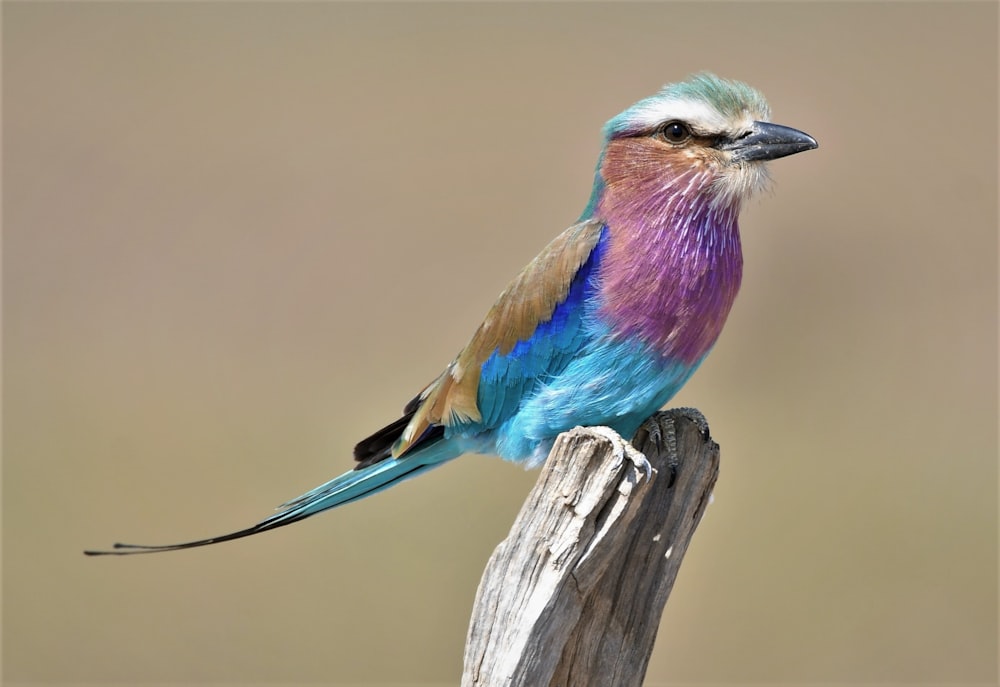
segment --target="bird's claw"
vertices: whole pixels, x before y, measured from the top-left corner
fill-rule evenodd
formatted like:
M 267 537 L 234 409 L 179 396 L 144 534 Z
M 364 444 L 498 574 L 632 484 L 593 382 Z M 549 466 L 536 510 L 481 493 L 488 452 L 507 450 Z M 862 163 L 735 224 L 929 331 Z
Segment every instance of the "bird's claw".
M 643 453 L 627 442 L 624 445 L 626 455 L 636 468 L 642 472 L 647 481 L 652 478 L 654 469 L 651 463 Z

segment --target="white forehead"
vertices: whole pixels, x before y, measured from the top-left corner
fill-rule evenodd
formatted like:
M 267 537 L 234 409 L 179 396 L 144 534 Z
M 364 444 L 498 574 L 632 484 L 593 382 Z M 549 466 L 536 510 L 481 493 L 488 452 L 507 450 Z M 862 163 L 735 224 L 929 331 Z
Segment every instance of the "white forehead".
M 678 120 L 689 124 L 699 133 L 740 133 L 748 130 L 759 115 L 746 109 L 736 113 L 724 114 L 704 101 L 687 99 L 667 99 L 657 98 L 637 105 L 628 115 L 629 129 L 651 129 L 667 121 Z
M 696 132 L 706 134 L 739 134 L 748 130 L 753 121 L 768 121 L 770 114 L 766 101 L 760 93 L 744 83 L 722 79 L 710 74 L 699 74 L 687 81 L 666 86 L 654 96 L 641 100 L 608 122 L 605 132 L 609 137 L 616 135 L 630 135 L 653 129 L 663 123 L 674 120 L 687 122 Z

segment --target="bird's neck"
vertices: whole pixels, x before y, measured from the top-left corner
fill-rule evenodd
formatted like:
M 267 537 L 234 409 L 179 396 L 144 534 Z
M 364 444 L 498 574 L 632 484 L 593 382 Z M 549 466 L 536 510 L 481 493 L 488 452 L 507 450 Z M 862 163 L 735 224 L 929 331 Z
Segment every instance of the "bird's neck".
M 600 269 L 601 313 L 616 335 L 641 339 L 664 357 L 695 365 L 709 351 L 719 335 L 739 289 L 742 272 L 742 255 L 737 221 L 739 201 L 722 204 L 712 190 L 711 182 L 699 168 L 665 169 L 661 166 L 635 170 L 636 160 L 617 155 L 610 149 L 603 162 L 604 188 L 594 210 L 607 226 L 607 242 Z M 632 165 L 627 169 L 617 169 L 621 165 Z

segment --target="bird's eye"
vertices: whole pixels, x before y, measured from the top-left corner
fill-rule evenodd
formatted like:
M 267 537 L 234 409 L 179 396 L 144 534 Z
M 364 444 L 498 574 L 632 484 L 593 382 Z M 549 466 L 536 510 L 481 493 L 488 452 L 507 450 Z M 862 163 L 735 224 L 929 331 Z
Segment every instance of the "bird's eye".
M 662 138 L 668 142 L 674 144 L 679 144 L 688 140 L 691 136 L 691 131 L 683 122 L 675 121 L 670 121 L 661 126 L 659 132 Z

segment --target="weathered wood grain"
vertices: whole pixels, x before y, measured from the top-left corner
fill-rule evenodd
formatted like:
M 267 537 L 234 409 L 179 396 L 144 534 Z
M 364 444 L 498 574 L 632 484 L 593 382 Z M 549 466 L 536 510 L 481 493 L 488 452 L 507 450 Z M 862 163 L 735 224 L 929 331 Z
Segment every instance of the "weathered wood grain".
M 632 442 L 638 450 L 607 428 L 577 428 L 560 436 L 507 538 L 497 548 L 488 563 L 477 594 L 466 646 L 463 687 L 628 687 L 641 685 L 663 610 L 689 542 L 707 504 L 719 470 L 719 447 L 709 437 L 707 423 L 697 410 L 681 409 L 657 413 L 640 428 Z

